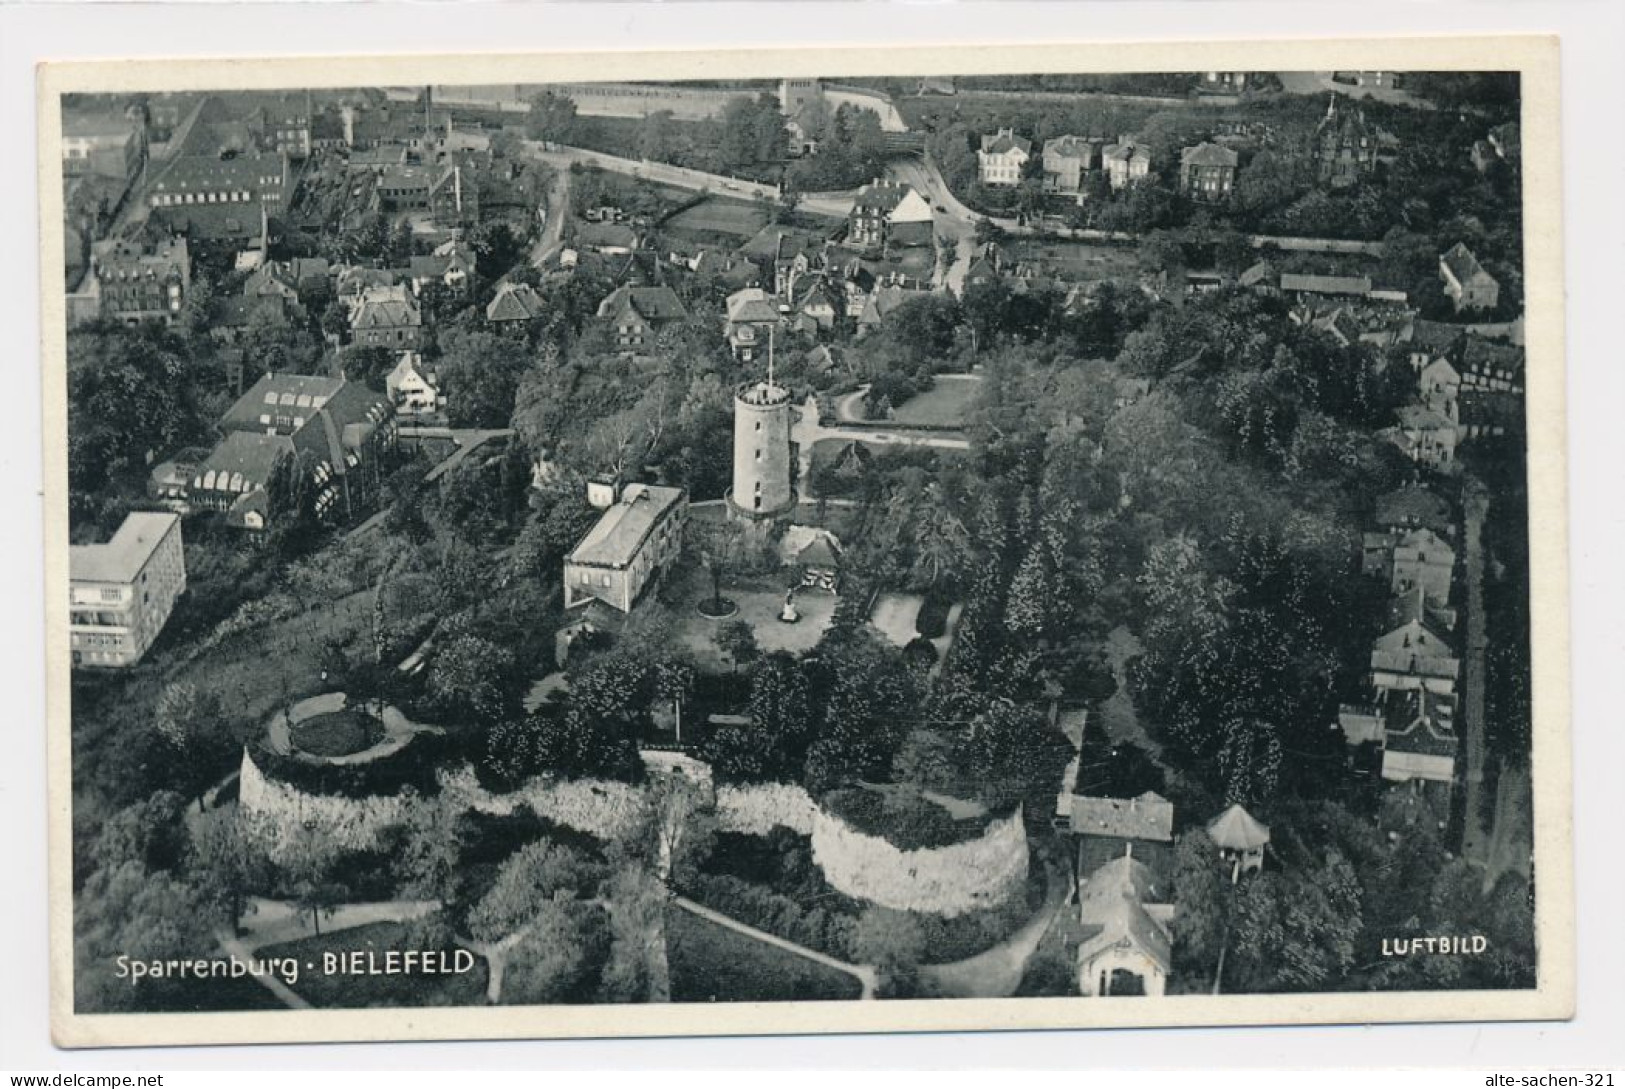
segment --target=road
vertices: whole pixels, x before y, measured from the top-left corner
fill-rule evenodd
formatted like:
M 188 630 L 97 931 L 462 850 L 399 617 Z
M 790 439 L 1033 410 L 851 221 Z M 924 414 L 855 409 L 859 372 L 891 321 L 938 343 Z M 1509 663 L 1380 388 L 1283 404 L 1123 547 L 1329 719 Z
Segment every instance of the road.
M 537 239 L 532 245 L 529 256 L 529 265 L 538 268 L 545 267 L 563 247 L 563 227 L 569 216 L 569 192 L 571 175 L 568 169 L 555 169 L 552 182 L 548 190 L 546 202 L 546 218 Z
M 526 154 L 566 172 L 574 165 L 597 168 L 640 178 L 660 184 L 746 200 L 758 198 L 776 200 L 781 196 L 779 188 L 771 184 L 713 174 L 653 161 L 627 159 L 600 152 L 554 144 L 550 145 L 528 140 L 523 143 Z
M 1469 480 L 1465 487 L 1464 508 L 1465 652 L 1462 665 L 1462 744 L 1466 767 L 1466 787 L 1463 854 L 1482 865 L 1487 860 L 1489 831 L 1480 819 L 1485 761 L 1485 653 L 1487 638 L 1482 585 L 1484 566 L 1481 531 L 1489 499 L 1475 481 Z

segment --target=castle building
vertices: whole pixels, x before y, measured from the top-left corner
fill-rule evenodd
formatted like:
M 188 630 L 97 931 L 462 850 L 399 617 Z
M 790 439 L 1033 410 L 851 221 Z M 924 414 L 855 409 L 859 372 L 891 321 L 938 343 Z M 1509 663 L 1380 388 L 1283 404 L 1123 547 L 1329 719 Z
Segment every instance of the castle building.
M 766 380 L 744 385 L 735 394 L 733 485 L 728 497 L 730 513 L 753 521 L 776 519 L 788 514 L 795 507 L 794 468 L 795 464 L 791 436 L 793 410 L 790 391 L 773 380 L 770 356 L 769 376 Z

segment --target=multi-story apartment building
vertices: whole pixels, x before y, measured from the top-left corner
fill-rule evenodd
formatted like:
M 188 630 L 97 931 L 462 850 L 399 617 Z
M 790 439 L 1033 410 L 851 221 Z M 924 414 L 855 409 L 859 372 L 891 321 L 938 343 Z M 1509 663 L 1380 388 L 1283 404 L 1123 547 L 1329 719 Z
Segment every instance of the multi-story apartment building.
M 186 239 L 177 237 L 156 245 L 143 245 L 137 242 L 111 239 L 96 243 L 92 248 L 90 273 L 80 294 L 98 316 L 134 325 L 147 321 L 161 321 L 172 326 L 179 320 L 190 286 L 190 262 Z
M 1220 200 L 1228 196 L 1234 184 L 1238 159 L 1237 153 L 1232 149 L 1207 142 L 1182 150 L 1180 175 L 1182 192 L 1198 200 Z
M 70 546 L 70 642 L 74 667 L 126 667 L 139 661 L 159 634 L 186 585 L 186 578 L 180 516 L 167 512 L 137 512 L 129 515 L 107 543 Z

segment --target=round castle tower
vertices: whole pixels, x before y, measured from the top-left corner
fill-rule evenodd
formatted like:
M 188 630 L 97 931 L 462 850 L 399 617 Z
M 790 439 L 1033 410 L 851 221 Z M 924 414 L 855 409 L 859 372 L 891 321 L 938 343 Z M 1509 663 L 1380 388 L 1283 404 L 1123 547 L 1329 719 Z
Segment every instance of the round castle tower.
M 795 506 L 794 473 L 791 444 L 792 408 L 790 390 L 769 380 L 742 385 L 736 392 L 734 404 L 734 451 L 732 487 L 728 497 L 731 510 L 751 520 L 773 519 L 789 512 Z

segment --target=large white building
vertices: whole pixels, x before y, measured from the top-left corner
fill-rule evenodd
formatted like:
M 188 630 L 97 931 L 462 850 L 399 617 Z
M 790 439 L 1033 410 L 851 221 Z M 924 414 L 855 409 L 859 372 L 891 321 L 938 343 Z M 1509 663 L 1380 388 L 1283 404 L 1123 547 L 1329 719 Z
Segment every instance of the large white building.
M 152 645 L 186 586 L 186 578 L 180 517 L 169 512 L 138 512 L 128 515 L 111 540 L 101 544 L 70 546 L 70 641 L 74 666 L 121 667 L 135 664 Z
M 625 486 L 609 505 L 599 520 L 567 557 L 564 566 L 565 607 L 569 609 L 596 600 L 628 614 L 646 587 L 668 568 L 681 552 L 683 524 L 687 505 L 685 492 L 679 488 L 634 483 Z

